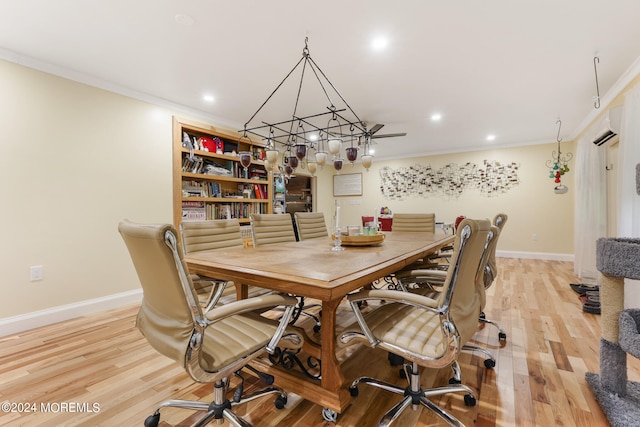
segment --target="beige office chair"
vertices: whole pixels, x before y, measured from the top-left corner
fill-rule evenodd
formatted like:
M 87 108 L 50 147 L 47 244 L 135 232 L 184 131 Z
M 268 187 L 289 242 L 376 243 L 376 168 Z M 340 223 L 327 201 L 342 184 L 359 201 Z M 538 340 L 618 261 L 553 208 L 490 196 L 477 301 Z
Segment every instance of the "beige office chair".
M 438 291 L 445 279 L 447 271 L 439 269 L 424 268 L 422 269 L 404 270 L 396 274 L 396 278 L 400 284 L 400 287 L 404 290 L 411 289 L 420 289 L 419 292 L 429 295 L 432 291 Z M 497 274 L 496 257 L 496 252 L 498 240 L 504 226 L 509 216 L 503 213 L 499 213 L 494 217 L 493 224 L 495 237 L 488 248 L 487 255 L 487 260 L 478 284 L 478 286 L 483 286 L 485 291 L 491 286 L 494 281 Z M 479 318 L 480 322 L 492 325 L 498 329 L 498 338 L 501 345 L 505 346 L 507 337 L 506 333 L 499 323 L 486 318 L 484 311 L 482 311 Z M 485 366 L 490 368 L 495 366 L 495 360 L 489 352 L 479 347 L 467 344 L 467 350 L 483 352 L 487 357 L 484 362 Z M 486 295 L 483 291 L 482 310 L 486 302 Z
M 435 232 L 435 213 L 395 213 L 393 216 L 393 232 Z
M 290 214 L 287 213 L 283 214 L 251 214 L 250 219 L 252 231 L 252 235 L 254 247 L 275 243 L 288 242 L 295 242 L 296 240 L 292 219 Z
M 294 227 L 290 214 L 286 213 L 284 214 L 250 214 L 250 220 L 252 229 L 253 241 L 254 247 L 278 243 L 291 242 L 296 242 Z M 315 332 L 319 332 L 321 323 L 319 317 L 303 310 L 313 306 L 305 306 L 305 297 L 298 296 L 299 303 L 297 308 L 293 315 L 291 323 L 295 323 L 299 319 L 300 315 L 304 315 L 314 320 L 315 324 L 313 328 Z
M 244 244 L 238 219 L 221 219 L 219 220 L 193 221 L 181 222 L 180 227 L 184 255 L 195 252 L 237 248 L 243 248 Z M 192 275 L 192 280 L 198 296 L 206 311 L 219 303 L 229 302 L 235 300 L 235 288 L 232 282 L 221 281 L 214 278 L 209 278 Z M 272 292 L 267 289 L 249 285 L 248 296 L 253 297 Z
M 489 258 L 485 269 L 485 273 L 483 277 L 483 282 L 485 289 L 488 289 L 494 282 L 497 275 L 496 250 L 497 242 L 496 242 L 489 254 Z M 506 343 L 507 337 L 506 333 L 500 324 L 493 320 L 487 319 L 483 310 L 480 317 L 481 322 L 492 325 L 498 329 L 498 338 L 500 343 L 504 346 Z M 502 234 L 502 230 L 508 219 L 507 213 L 499 213 L 493 218 L 493 223 L 499 230 L 499 234 Z
M 324 214 L 321 212 L 295 212 L 294 215 L 298 237 L 300 241 L 314 238 L 327 237 L 328 233 L 325 221 Z
M 238 372 L 252 360 L 265 352 L 273 352 L 277 345 L 289 348 L 300 348 L 303 338 L 294 331 L 288 331 L 286 327 L 296 303 L 295 298 L 276 294 L 247 299 L 216 307 L 205 313 L 198 302 L 173 226 L 168 224 L 160 225 L 145 225 L 124 221 L 119 224 L 118 229 L 128 249 L 143 290 L 143 299 L 137 317 L 136 325 L 152 347 L 162 354 L 180 363 L 195 381 L 214 383 L 214 402 L 168 400 L 159 404 L 154 414 L 145 419 L 145 427 L 158 426 L 161 408 L 171 406 L 206 412 L 203 418 L 194 425 L 203 426 L 215 419 L 225 419 L 233 426 L 245 427 L 251 425 L 232 412 L 231 407 L 270 393 L 277 393 L 276 406 L 280 408 L 286 404 L 286 395 L 280 388 L 270 387 L 244 397 L 238 392 L 232 402 L 227 399 L 229 376 Z M 268 309 L 277 306 L 286 306 L 285 314 L 279 323 L 254 314 L 253 310 Z
M 419 294 L 386 290 L 364 290 L 347 297 L 357 321 L 340 334 L 339 341 L 344 344 L 354 341 L 364 341 L 375 347 L 400 355 L 412 363 L 404 365 L 404 371 L 409 382 L 406 388 L 365 376 L 357 378 L 350 386 L 351 395 L 357 396 L 360 383 L 369 384 L 404 396 L 403 400 L 390 409 L 381 419 L 379 426 L 390 425 L 408 406 L 421 404 L 433 411 L 451 425 L 462 426 L 461 422 L 448 412 L 431 401 L 430 397 L 453 392 L 465 392 L 465 404 L 469 406 L 476 405 L 475 391 L 464 385 L 455 383 L 447 386 L 423 389 L 420 384 L 419 366 L 438 369 L 451 365 L 455 374 L 459 369 L 457 359 L 462 346 L 475 334 L 481 309 L 482 297 L 476 284 L 476 279 L 482 272 L 488 245 L 493 238 L 490 220 L 466 220 L 462 223 L 454 244 L 452 263 L 440 293 L 434 299 Z M 358 301 L 383 300 L 387 302 L 364 314 L 359 310 Z
M 416 232 L 435 232 L 435 213 L 395 213 L 393 217 L 393 232 L 405 233 Z M 432 259 L 437 253 L 418 260 L 409 265 L 405 266 L 401 271 L 408 271 L 423 268 L 432 268 L 438 265 Z M 398 272 L 391 275 L 383 277 L 376 283 L 372 286 L 379 287 L 381 283 L 390 289 L 396 289 L 398 286 L 396 276 Z

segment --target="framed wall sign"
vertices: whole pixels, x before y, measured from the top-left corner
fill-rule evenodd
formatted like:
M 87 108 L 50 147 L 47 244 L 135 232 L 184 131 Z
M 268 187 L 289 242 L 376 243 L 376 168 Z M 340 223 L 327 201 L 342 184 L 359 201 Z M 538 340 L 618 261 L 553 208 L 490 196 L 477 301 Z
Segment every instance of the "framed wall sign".
M 333 177 L 333 196 L 362 196 L 362 173 L 355 173 L 351 174 L 335 175 Z

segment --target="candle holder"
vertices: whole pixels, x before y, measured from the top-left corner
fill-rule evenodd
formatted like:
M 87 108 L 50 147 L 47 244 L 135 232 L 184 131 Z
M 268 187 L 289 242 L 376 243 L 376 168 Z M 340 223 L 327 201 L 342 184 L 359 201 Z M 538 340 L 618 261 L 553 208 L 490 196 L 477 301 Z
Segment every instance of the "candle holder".
M 338 251 L 342 251 L 346 248 L 342 247 L 341 232 L 339 224 L 340 224 L 340 207 L 339 203 L 336 199 L 334 202 L 334 218 L 333 222 L 334 226 L 333 230 L 333 241 L 334 245 L 330 250 L 336 252 Z
M 341 233 L 340 227 L 335 227 L 334 232 L 334 239 L 333 241 L 334 245 L 331 249 L 331 251 L 337 252 L 338 251 L 343 251 L 346 249 L 342 246 Z

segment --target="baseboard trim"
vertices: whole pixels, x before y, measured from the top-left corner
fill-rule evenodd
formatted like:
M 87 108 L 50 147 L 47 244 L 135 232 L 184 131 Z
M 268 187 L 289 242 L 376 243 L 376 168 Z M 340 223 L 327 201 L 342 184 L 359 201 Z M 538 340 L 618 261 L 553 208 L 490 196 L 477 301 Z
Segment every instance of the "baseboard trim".
M 509 251 L 496 251 L 496 256 L 499 257 L 512 258 L 531 259 L 574 262 L 574 254 L 547 253 L 531 252 Z
M 140 303 L 142 299 L 142 289 L 115 294 L 51 308 L 15 316 L 0 319 L 0 337 L 22 332 L 28 330 L 87 315 L 120 307 L 131 304 Z

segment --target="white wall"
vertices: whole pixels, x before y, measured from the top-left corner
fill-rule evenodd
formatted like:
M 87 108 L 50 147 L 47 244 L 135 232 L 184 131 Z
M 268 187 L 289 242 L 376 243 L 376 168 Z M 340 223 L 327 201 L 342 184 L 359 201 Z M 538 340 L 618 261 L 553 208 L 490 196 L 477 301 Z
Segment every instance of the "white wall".
M 0 264 L 2 296 L 0 300 L 0 319 L 57 306 L 139 289 L 133 268 L 117 230 L 117 223 L 124 218 L 152 222 L 172 222 L 171 178 L 171 113 L 151 105 L 0 60 L 0 127 L 2 134 L 0 145 L 0 178 L 1 222 L 4 227 L 0 252 Z M 29 282 L 29 266 L 44 265 L 44 281 Z

